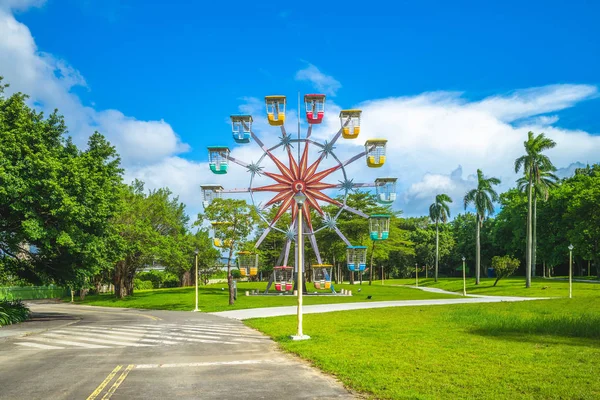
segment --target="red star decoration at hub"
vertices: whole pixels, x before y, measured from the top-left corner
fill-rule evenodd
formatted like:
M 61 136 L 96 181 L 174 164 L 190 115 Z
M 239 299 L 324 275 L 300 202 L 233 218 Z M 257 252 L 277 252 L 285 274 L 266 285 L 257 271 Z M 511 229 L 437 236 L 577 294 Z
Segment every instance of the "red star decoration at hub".
M 308 151 L 309 145 L 307 141 L 299 165 L 296 161 L 288 145 L 287 149 L 289 161 L 289 167 L 268 152 L 269 157 L 273 160 L 281 174 L 266 172 L 262 173 L 277 182 L 271 185 L 254 188 L 253 191 L 264 191 L 277 193 L 270 201 L 266 203 L 265 207 L 281 201 L 280 208 L 270 225 L 273 226 L 287 210 L 291 209 L 293 225 L 296 221 L 299 208 L 294 200 L 294 196 L 301 191 L 307 198 L 302 207 L 303 215 L 308 227 L 312 231 L 310 208 L 315 210 L 321 215 L 325 215 L 317 201 L 319 200 L 342 207 L 342 204 L 326 195 L 321 191 L 335 187 L 338 185 L 321 182 L 328 176 L 339 169 L 340 165 L 318 172 L 316 171 L 325 155 L 325 151 L 312 165 L 308 166 Z

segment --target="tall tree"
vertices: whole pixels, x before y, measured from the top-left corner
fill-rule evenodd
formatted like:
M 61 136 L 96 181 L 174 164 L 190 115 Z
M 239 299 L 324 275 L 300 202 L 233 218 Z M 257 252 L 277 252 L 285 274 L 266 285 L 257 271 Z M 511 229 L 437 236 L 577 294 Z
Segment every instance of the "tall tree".
M 439 222 L 446 224 L 447 220 L 450 215 L 450 210 L 448 204 L 452 202 L 452 200 L 448 195 L 444 194 L 438 194 L 435 198 L 435 202 L 430 206 L 429 211 L 429 215 L 430 219 L 434 222 L 436 227 L 435 264 L 435 283 L 438 279 L 439 263 Z
M 114 272 L 113 277 L 116 297 L 121 298 L 133 294 L 133 280 L 138 270 L 156 260 L 169 269 L 173 269 L 177 266 L 188 261 L 190 249 L 186 242 L 187 226 L 189 219 L 185 211 L 185 206 L 167 189 L 152 190 L 146 195 L 143 182 L 137 180 L 130 186 L 123 187 L 121 200 L 122 209 L 112 222 L 117 235 L 113 245 L 118 255 L 117 261 L 114 266 Z
M 119 205 L 118 198 L 122 172 L 119 157 L 114 149 L 99 132 L 91 135 L 85 150 L 78 149 L 67 135 L 67 128 L 62 117 L 56 111 L 46 117 L 27 106 L 28 97 L 21 93 L 16 93 L 7 98 L 3 97 L 4 85 L 0 76 L 0 269 L 31 282 L 38 283 L 54 282 L 61 284 L 85 280 L 114 261 L 106 239 L 111 236 L 110 220 L 118 211 Z
M 533 132 L 529 131 L 528 138 L 524 143 L 526 154 L 520 157 L 515 160 L 515 172 L 517 173 L 522 169 L 528 181 L 527 191 L 528 195 L 527 231 L 526 270 L 526 285 L 527 289 L 531 286 L 532 266 L 533 232 L 533 201 L 534 183 L 538 184 L 541 180 L 543 171 L 555 171 L 554 167 L 549 158 L 541 152 L 555 147 L 556 143 L 552 140 L 548 138 L 542 133 L 536 136 Z
M 480 234 L 481 227 L 486 216 L 494 213 L 494 207 L 493 203 L 498 201 L 499 199 L 498 195 L 494 189 L 493 186 L 501 183 L 500 179 L 493 177 L 485 178 L 482 171 L 478 168 L 477 173 L 477 178 L 478 180 L 477 187 L 467 192 L 464 198 L 464 204 L 465 210 L 471 203 L 475 207 L 477 216 L 476 233 L 476 284 L 480 284 L 481 264 L 481 257 Z
M 233 278 L 231 274 L 231 263 L 234 251 L 239 249 L 253 230 L 258 220 L 258 216 L 254 208 L 247 204 L 246 200 L 224 199 L 215 199 L 205 210 L 205 216 L 199 215 L 198 220 L 203 220 L 204 216 L 210 221 L 221 223 L 220 229 L 215 229 L 215 238 L 220 239 L 224 246 L 224 249 L 228 252 L 227 275 L 229 291 L 229 304 L 234 305 L 234 297 Z
M 553 173 L 556 168 L 552 167 L 552 171 L 548 171 L 544 170 L 540 171 L 540 177 L 539 181 L 533 181 L 533 196 L 532 237 L 532 252 L 531 256 L 532 264 L 532 271 L 531 269 L 532 276 L 535 276 L 537 261 L 537 201 L 539 197 L 545 201 L 548 200 L 550 189 L 557 185 L 558 177 Z M 523 176 L 517 180 L 519 190 L 527 192 L 529 181 L 528 176 Z M 545 271 L 543 273 L 545 277 Z

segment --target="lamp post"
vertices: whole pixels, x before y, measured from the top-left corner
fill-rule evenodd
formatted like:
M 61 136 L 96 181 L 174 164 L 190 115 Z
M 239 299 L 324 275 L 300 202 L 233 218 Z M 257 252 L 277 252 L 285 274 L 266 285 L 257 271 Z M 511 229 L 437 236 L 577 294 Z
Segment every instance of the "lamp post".
M 292 340 L 303 340 L 310 339 L 310 336 L 304 335 L 303 332 L 302 312 L 303 278 L 303 254 L 304 250 L 303 239 L 303 216 L 302 207 L 307 197 L 300 191 L 294 195 L 294 199 L 298 206 L 297 223 L 297 297 L 297 335 L 292 336 Z
M 195 256 L 195 309 L 192 311 L 196 312 L 200 311 L 198 308 L 198 256 L 199 250 L 196 248 L 194 252 Z
M 462 259 L 463 263 L 463 283 L 463 296 L 466 296 L 466 279 L 465 262 L 466 259 L 463 255 Z
M 571 243 L 568 247 L 570 255 L 569 260 L 569 298 L 572 298 L 572 252 L 574 248 L 574 247 Z
M 418 263 L 415 263 L 416 280 L 416 287 L 418 287 Z

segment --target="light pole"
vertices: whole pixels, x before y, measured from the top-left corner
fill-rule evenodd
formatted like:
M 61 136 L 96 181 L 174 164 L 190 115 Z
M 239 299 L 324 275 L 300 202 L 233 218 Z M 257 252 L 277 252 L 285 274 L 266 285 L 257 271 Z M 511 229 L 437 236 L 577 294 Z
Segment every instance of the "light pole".
M 572 252 L 574 248 L 574 247 L 571 243 L 568 247 L 570 255 L 569 260 L 569 298 L 572 298 Z
M 415 263 L 416 280 L 416 287 L 418 287 L 418 263 Z
M 303 278 L 303 253 L 304 249 L 303 240 L 303 218 L 302 207 L 307 197 L 300 191 L 294 195 L 294 199 L 298 207 L 297 222 L 297 268 L 297 335 L 292 336 L 292 340 L 303 340 L 310 339 L 310 336 L 304 335 L 303 332 L 302 312 Z
M 463 296 L 466 296 L 466 279 L 465 262 L 466 259 L 463 255 L 462 259 L 463 263 L 463 283 Z
M 198 308 L 198 256 L 199 250 L 196 248 L 194 252 L 195 256 L 195 309 L 192 311 L 196 312 L 200 311 Z

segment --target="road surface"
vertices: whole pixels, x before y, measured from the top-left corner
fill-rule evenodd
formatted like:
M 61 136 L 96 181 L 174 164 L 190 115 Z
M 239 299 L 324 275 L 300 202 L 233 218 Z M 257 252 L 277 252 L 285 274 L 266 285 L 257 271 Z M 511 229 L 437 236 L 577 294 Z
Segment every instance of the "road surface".
M 345 399 L 355 398 L 340 383 L 290 356 L 281 353 L 270 339 L 237 321 L 202 313 L 125 309 L 81 306 L 48 302 L 32 304 L 33 320 L 26 323 L 0 328 L 0 398 L 7 399 L 217 399 Z

